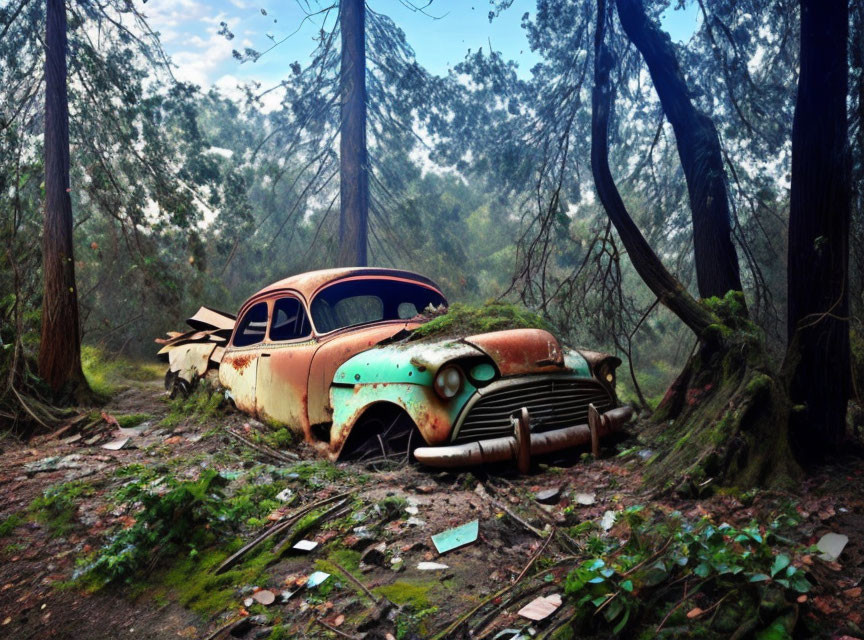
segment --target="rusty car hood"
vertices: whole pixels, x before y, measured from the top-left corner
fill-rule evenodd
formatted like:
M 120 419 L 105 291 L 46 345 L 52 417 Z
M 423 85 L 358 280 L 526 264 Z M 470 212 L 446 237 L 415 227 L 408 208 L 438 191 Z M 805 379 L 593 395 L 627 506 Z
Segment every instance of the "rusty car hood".
M 590 377 L 590 367 L 580 353 L 571 349 L 565 349 L 551 333 L 537 329 L 514 329 L 481 334 L 465 337 L 388 343 L 387 341 L 347 359 L 338 369 L 332 380 L 338 384 L 398 382 L 430 385 L 436 372 L 445 364 L 465 358 L 489 357 L 503 377 L 543 373 L 574 373 L 579 376 Z
M 564 350 L 556 338 L 550 332 L 540 329 L 513 329 L 475 335 L 465 338 L 464 342 L 477 348 L 492 359 L 503 377 L 531 373 L 559 372 L 565 369 L 565 355 Z

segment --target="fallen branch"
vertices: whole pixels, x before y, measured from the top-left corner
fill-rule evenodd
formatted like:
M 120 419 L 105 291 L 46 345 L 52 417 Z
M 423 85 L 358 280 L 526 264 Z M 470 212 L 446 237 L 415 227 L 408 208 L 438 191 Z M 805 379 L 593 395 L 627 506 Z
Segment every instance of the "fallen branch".
M 255 443 L 242 436 L 230 429 L 225 430 L 232 437 L 249 447 L 263 454 L 282 462 L 291 463 L 298 461 L 300 459 L 298 455 L 291 453 L 278 451 L 266 445 Z
M 273 555 L 278 558 L 283 553 L 287 546 L 293 542 L 297 536 L 302 534 L 313 526 L 324 522 L 338 510 L 347 502 L 348 498 L 346 498 L 316 517 L 300 530 L 293 531 L 280 542 L 273 550 Z M 315 509 L 309 509 L 304 515 L 312 513 Z M 296 520 L 291 524 L 296 524 Z
M 332 560 L 328 561 L 355 585 L 361 589 L 375 604 L 380 604 L 384 598 L 379 596 L 375 596 L 367 587 L 354 576 L 339 564 Z
M 541 539 L 545 539 L 544 533 L 517 515 L 510 509 L 507 506 L 493 498 L 489 499 L 495 507 L 506 513 L 509 517 L 527 530 Z
M 332 626 L 325 623 L 319 618 L 315 618 L 314 620 L 316 624 L 317 624 L 340 637 L 345 638 L 351 640 L 360 640 L 360 638 L 341 631 Z
M 228 558 L 216 569 L 215 574 L 218 575 L 232 567 L 247 554 L 267 539 L 293 525 L 299 518 L 316 509 L 341 499 L 345 498 L 351 494 L 343 493 L 300 507 L 291 514 L 276 522 L 266 531 L 248 543 L 243 547 Z

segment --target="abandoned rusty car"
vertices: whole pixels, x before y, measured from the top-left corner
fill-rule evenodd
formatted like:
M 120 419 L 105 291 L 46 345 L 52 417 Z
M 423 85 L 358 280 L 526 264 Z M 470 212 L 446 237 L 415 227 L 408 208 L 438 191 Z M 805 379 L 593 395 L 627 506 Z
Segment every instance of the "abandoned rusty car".
M 419 338 L 413 331 L 429 320 L 429 310 L 443 313 L 448 303 L 438 286 L 427 278 L 407 271 L 369 268 L 346 268 L 309 272 L 284 279 L 260 290 L 243 304 L 236 318 L 203 306 L 188 322 L 194 330 L 159 340 L 170 364 L 165 384 L 187 386 L 218 367 L 218 381 L 237 408 L 264 420 L 289 426 L 331 459 L 412 453 L 421 464 L 442 467 L 513 460 L 526 471 L 532 456 L 592 442 L 623 425 L 633 412 L 627 407 L 617 407 L 614 372 L 621 360 L 607 354 L 566 348 L 548 331 L 536 328 L 518 328 L 471 335 L 432 335 Z

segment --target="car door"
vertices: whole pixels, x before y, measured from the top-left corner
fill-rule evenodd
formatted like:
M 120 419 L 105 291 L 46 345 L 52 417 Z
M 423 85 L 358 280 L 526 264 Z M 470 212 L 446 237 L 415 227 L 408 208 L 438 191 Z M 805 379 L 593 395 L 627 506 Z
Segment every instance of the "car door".
M 256 410 L 261 420 L 270 420 L 284 424 L 298 432 L 309 435 L 309 424 L 307 414 L 307 383 L 312 357 L 317 346 L 312 334 L 310 322 L 303 302 L 294 294 L 282 294 L 273 300 L 268 337 L 268 348 L 261 356 L 258 363 L 256 394 Z
M 233 401 L 239 409 L 249 413 L 256 413 L 256 389 L 258 362 L 261 355 L 267 348 L 265 341 L 269 311 L 269 304 L 266 300 L 251 305 L 241 316 L 238 322 L 230 344 L 227 348 L 220 364 L 219 373 L 220 384 L 228 390 Z

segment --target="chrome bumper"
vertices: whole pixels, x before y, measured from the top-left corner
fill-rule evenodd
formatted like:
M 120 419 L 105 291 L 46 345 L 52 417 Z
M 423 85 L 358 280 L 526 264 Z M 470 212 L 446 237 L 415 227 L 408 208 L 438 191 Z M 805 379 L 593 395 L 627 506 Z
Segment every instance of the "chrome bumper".
M 598 454 L 599 440 L 618 430 L 629 421 L 633 414 L 633 409 L 628 406 L 616 408 L 601 414 L 590 404 L 587 423 L 541 433 L 531 433 L 530 428 L 530 417 L 526 408 L 522 408 L 521 415 L 512 417 L 514 429 L 513 436 L 494 438 L 456 445 L 417 448 L 413 453 L 417 461 L 427 466 L 447 468 L 469 466 L 516 459 L 520 471 L 525 474 L 530 470 L 530 457 L 591 443 L 593 453 Z

